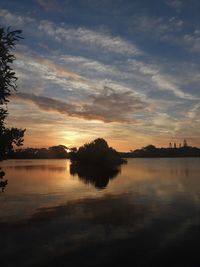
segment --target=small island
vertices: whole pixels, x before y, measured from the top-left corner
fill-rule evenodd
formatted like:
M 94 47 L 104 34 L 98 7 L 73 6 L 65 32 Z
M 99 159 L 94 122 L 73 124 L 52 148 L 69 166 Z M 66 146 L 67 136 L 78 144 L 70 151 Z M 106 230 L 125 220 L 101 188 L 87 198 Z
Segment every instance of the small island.
M 105 188 L 108 184 L 110 180 L 117 176 L 120 171 L 121 164 L 126 163 L 126 160 L 122 158 L 118 152 L 112 148 L 108 146 L 107 142 L 103 138 L 98 138 L 93 141 L 82 146 L 77 150 L 72 151 L 70 154 L 71 165 L 70 166 L 70 173 L 73 175 L 78 175 L 80 180 L 87 184 L 93 184 L 97 189 L 101 189 Z
M 126 162 L 120 155 L 117 151 L 112 148 L 108 146 L 107 142 L 102 138 L 98 138 L 93 141 L 82 146 L 77 150 L 71 152 L 70 155 L 70 160 L 73 162 L 84 164 L 98 165 L 106 167 L 111 166 L 116 166 L 122 164 Z

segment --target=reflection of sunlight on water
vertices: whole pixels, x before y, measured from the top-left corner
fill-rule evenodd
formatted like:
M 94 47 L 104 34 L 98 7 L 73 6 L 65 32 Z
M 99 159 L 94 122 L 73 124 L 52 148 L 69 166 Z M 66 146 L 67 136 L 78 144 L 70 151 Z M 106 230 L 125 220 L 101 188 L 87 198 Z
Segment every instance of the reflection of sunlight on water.
M 69 174 L 70 168 L 70 161 L 68 159 L 66 162 L 66 169 Z

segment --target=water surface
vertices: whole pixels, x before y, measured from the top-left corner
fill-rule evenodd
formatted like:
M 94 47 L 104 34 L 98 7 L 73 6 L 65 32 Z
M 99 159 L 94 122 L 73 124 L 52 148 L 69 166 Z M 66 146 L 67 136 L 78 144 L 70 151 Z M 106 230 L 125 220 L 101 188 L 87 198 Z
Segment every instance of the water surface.
M 200 242 L 200 158 L 184 158 L 182 159 L 129 159 L 127 165 L 123 165 L 121 169 L 107 174 L 103 172 L 98 175 L 82 170 L 77 173 L 72 171 L 68 160 L 10 160 L 2 163 L 8 183 L 4 191 L 0 193 L 0 234 L 3 245 L 0 252 L 1 260 L 1 266 L 54 266 L 58 264 L 62 266 L 108 266 L 115 264 L 138 266 L 186 266 L 195 267 L 200 266 L 199 252 Z

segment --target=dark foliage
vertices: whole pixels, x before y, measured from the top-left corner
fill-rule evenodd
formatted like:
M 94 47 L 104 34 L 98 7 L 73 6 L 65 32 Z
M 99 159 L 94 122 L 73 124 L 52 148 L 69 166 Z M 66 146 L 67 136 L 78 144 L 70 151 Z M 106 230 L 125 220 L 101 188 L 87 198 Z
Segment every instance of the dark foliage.
M 152 145 L 149 145 L 145 147 L 144 148 L 135 150 L 135 151 L 127 153 L 119 153 L 124 157 L 134 157 L 145 158 L 164 157 L 200 157 L 200 149 L 196 147 L 192 147 L 184 145 L 184 146 L 177 148 L 176 146 L 167 148 L 156 148 L 156 147 Z
M 70 158 L 72 162 L 79 162 L 85 164 L 93 165 L 106 166 L 110 167 L 111 166 L 115 166 L 124 163 L 124 161 L 120 156 L 118 152 L 112 148 L 108 146 L 107 142 L 103 139 L 102 138 L 98 138 L 93 141 L 92 142 L 80 147 L 77 151 L 73 152 L 70 154 Z
M 12 49 L 14 49 L 17 41 L 22 38 L 21 35 L 21 31 L 19 30 L 12 31 L 8 28 L 7 32 L 2 28 L 0 28 L 0 78 L 1 76 L 0 83 L 0 89 L 1 87 L 0 94 L 0 103 L 1 105 L 9 101 L 8 98 L 11 93 L 11 89 L 16 90 L 17 86 L 16 84 L 17 78 L 15 75 L 15 73 L 10 65 L 16 59 L 14 55 L 11 52 Z
M 0 188 L 2 191 L 3 192 L 5 188 L 8 183 L 8 181 L 3 179 L 5 175 L 5 173 L 0 167 Z
M 11 66 L 15 59 L 15 57 L 12 52 L 15 47 L 17 41 L 22 38 L 20 30 L 12 31 L 8 28 L 7 31 L 0 27 L 0 161 L 6 158 L 9 152 L 13 150 L 13 145 L 21 146 L 23 142 L 23 138 L 25 130 L 14 128 L 7 128 L 5 124 L 6 117 L 8 116 L 7 105 L 9 101 L 9 97 L 12 91 L 16 91 L 17 87 L 16 80 L 17 82 L 17 78 Z
M 69 154 L 66 151 L 66 147 L 62 145 L 57 145 L 59 146 L 55 146 L 47 148 L 34 148 L 18 149 L 14 151 L 11 151 L 8 156 L 12 159 L 56 159 L 56 158 L 60 159 L 69 158 Z
M 72 163 L 70 167 L 70 173 L 73 175 L 78 175 L 81 181 L 87 184 L 93 184 L 96 188 L 101 189 L 105 188 L 108 184 L 110 179 L 115 178 L 120 171 L 120 165 L 127 162 L 120 157 L 119 153 L 112 148 L 108 146 L 107 142 L 103 138 L 98 138 L 91 142 L 82 146 L 76 151 L 70 152 L 70 158 Z

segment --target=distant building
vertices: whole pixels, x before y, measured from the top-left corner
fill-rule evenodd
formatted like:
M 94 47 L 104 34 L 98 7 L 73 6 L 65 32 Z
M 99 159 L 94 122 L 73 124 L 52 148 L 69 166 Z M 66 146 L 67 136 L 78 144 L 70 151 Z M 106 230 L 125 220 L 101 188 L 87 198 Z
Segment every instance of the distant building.
M 178 148 L 176 146 L 176 143 L 174 143 L 174 148 Z
M 187 147 L 188 145 L 186 139 L 184 139 L 183 143 L 183 147 Z
M 184 144 L 180 143 L 177 145 L 176 146 L 176 142 L 172 143 L 170 141 L 169 146 L 170 150 L 171 148 L 175 148 L 175 150 L 178 146 L 178 148 L 187 147 L 188 147 L 187 140 L 185 139 L 184 138 L 183 143 Z

